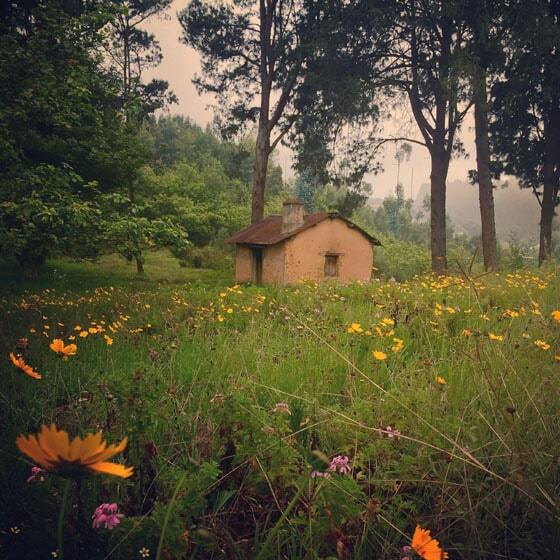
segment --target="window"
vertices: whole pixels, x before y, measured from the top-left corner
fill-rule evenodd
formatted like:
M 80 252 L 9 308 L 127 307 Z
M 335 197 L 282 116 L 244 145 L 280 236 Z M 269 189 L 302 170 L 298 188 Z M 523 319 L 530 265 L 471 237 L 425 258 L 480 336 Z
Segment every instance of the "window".
M 325 277 L 334 277 L 338 276 L 338 261 L 339 255 L 327 254 L 325 257 L 324 273 Z

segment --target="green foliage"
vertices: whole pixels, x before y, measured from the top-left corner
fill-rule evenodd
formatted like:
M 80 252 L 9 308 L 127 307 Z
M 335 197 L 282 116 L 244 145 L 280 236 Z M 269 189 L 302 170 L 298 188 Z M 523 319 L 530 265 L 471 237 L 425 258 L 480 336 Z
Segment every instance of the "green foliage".
M 377 274 L 381 274 L 386 279 L 394 278 L 399 281 L 408 280 L 418 274 L 422 274 L 428 272 L 431 266 L 430 254 L 426 247 L 403 240 L 398 240 L 388 235 L 377 236 L 383 245 L 374 251 L 374 260 Z

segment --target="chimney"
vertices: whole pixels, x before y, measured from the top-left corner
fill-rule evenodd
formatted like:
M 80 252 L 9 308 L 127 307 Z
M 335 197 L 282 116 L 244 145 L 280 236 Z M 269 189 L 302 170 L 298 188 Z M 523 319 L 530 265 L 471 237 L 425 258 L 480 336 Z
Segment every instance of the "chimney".
M 282 233 L 287 233 L 295 230 L 304 225 L 304 204 L 296 199 L 289 199 L 283 203 L 282 225 L 281 230 Z

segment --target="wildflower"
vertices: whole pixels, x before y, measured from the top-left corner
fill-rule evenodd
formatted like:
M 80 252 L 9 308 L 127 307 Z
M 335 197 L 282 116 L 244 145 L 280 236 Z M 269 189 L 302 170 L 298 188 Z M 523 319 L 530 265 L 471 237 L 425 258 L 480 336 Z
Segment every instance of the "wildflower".
M 442 385 L 446 385 L 447 383 L 447 382 L 444 377 L 440 376 L 436 376 L 436 378 L 435 379 L 437 384 Z
M 350 333 L 354 333 L 358 334 L 363 332 L 363 330 L 360 324 L 361 323 L 352 323 L 350 327 L 348 327 L 347 332 Z
M 148 548 L 144 547 L 143 546 L 140 550 L 139 548 L 139 555 L 143 558 L 148 558 L 150 555 L 150 551 Z
M 288 404 L 283 402 L 280 402 L 275 404 L 272 410 L 274 412 L 282 412 L 291 415 L 291 412 Z
M 79 334 L 79 335 L 81 338 L 85 338 L 90 335 L 89 334 L 87 330 L 82 330 Z
M 103 473 L 128 478 L 133 474 L 133 468 L 115 463 L 107 462 L 107 460 L 125 449 L 127 442 L 127 437 L 117 445 L 107 446 L 106 442 L 102 440 L 102 432 L 100 431 L 96 434 L 88 434 L 83 440 L 77 436 L 70 443 L 67 431 L 57 429 L 56 424 L 49 426 L 43 425 L 38 435 L 19 436 L 16 440 L 17 448 L 46 470 L 64 476 L 76 476 L 93 473 Z
M 104 339 L 107 345 L 109 346 L 113 344 L 113 339 L 107 335 L 104 335 Z
M 462 330 L 461 335 L 467 337 L 469 337 L 473 335 L 473 331 L 467 328 L 466 328 Z
M 226 313 L 231 314 L 233 313 L 233 308 L 229 307 L 228 309 L 227 307 Z
M 497 335 L 490 332 L 489 331 L 488 336 L 490 340 L 499 341 L 499 342 L 503 341 L 503 335 Z
M 555 321 L 560 322 L 560 310 L 554 310 L 551 314 L 552 317 Z
M 503 316 L 509 318 L 515 318 L 519 317 L 519 312 L 512 310 L 508 309 L 504 312 Z
M 328 469 L 329 472 L 338 472 L 341 474 L 350 474 L 351 470 L 348 464 L 349 460 L 348 456 L 342 456 L 340 455 L 333 458 L 330 463 Z
M 384 325 L 389 326 L 394 326 L 395 323 L 393 319 L 389 318 L 385 318 L 380 322 Z
M 550 344 L 542 340 L 538 339 L 534 341 L 534 345 L 539 348 L 543 350 L 547 350 L 550 349 Z
M 74 344 L 70 344 L 65 347 L 64 341 L 60 339 L 54 339 L 49 346 L 51 350 L 52 350 L 58 354 L 63 356 L 64 358 L 75 355 L 77 352 L 77 346 Z
M 33 466 L 31 470 L 31 474 L 30 475 L 27 479 L 26 481 L 28 484 L 34 482 L 38 480 L 40 482 L 44 482 L 47 474 L 47 471 L 39 467 L 35 466 Z
M 397 338 L 393 338 L 394 345 L 391 347 L 392 352 L 396 353 L 400 352 L 403 349 L 404 345 L 404 341 L 401 339 Z
M 376 350 L 371 353 L 376 360 L 383 361 L 387 359 L 387 355 L 385 352 Z
M 390 426 L 386 426 L 385 430 L 387 437 L 391 439 L 396 438 L 394 439 L 399 439 L 402 433 L 398 430 L 389 425 Z
M 219 322 L 223 322 L 224 320 L 223 316 L 220 314 L 218 314 L 217 317 L 217 321 Z
M 20 355 L 16 356 L 10 352 L 9 357 L 13 365 L 29 376 L 35 379 L 40 379 L 43 377 L 38 372 L 34 371 L 32 367 L 25 363 L 24 359 Z
M 92 527 L 96 529 L 103 526 L 107 529 L 111 530 L 119 524 L 124 514 L 118 513 L 118 505 L 115 503 L 103 503 L 96 508 L 92 516 L 93 522 Z
M 430 530 L 423 529 L 419 526 L 417 526 L 413 535 L 411 545 L 412 549 L 422 558 L 425 560 L 444 560 L 448 558 L 448 554 L 442 550 L 437 539 L 431 538 Z

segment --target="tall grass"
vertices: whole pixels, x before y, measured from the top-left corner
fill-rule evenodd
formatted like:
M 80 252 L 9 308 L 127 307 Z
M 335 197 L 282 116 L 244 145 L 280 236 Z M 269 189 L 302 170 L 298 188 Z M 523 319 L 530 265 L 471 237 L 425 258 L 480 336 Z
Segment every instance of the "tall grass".
M 101 502 L 118 502 L 126 516 L 114 531 L 93 530 L 68 516 L 66 557 L 139 559 L 140 550 L 154 558 L 397 558 L 417 524 L 430 528 L 452 558 L 552 558 L 558 548 L 559 422 L 560 324 L 550 316 L 560 303 L 557 271 L 491 274 L 480 278 L 423 276 L 405 283 L 297 285 L 289 288 L 236 286 L 225 274 L 181 269 L 157 255 L 141 281 L 135 280 L 127 267 L 114 261 L 100 267 L 55 263 L 57 272 L 27 293 L 5 272 L 1 314 L 0 348 L 6 357 L 20 337 L 28 337 L 25 359 L 45 375 L 39 382 L 27 377 L 4 360 L 0 459 L 3 502 L 0 518 L 0 542 L 7 558 L 48 557 L 56 548 L 56 527 L 63 483 L 51 474 L 43 484 L 25 484 L 30 466 L 14 447 L 15 437 L 53 421 L 73 434 L 102 429 L 111 442 L 129 436 L 126 462 L 136 467 L 135 477 L 124 482 L 98 477 L 83 481 L 84 508 L 91 511 Z M 78 355 L 63 362 L 47 348 L 50 338 L 73 336 L 75 326 L 103 325 L 104 331 L 77 339 Z M 312 477 L 312 471 L 324 472 L 335 455 L 349 456 L 352 474 Z M 385 351 L 387 360 L 374 360 L 372 350 Z

